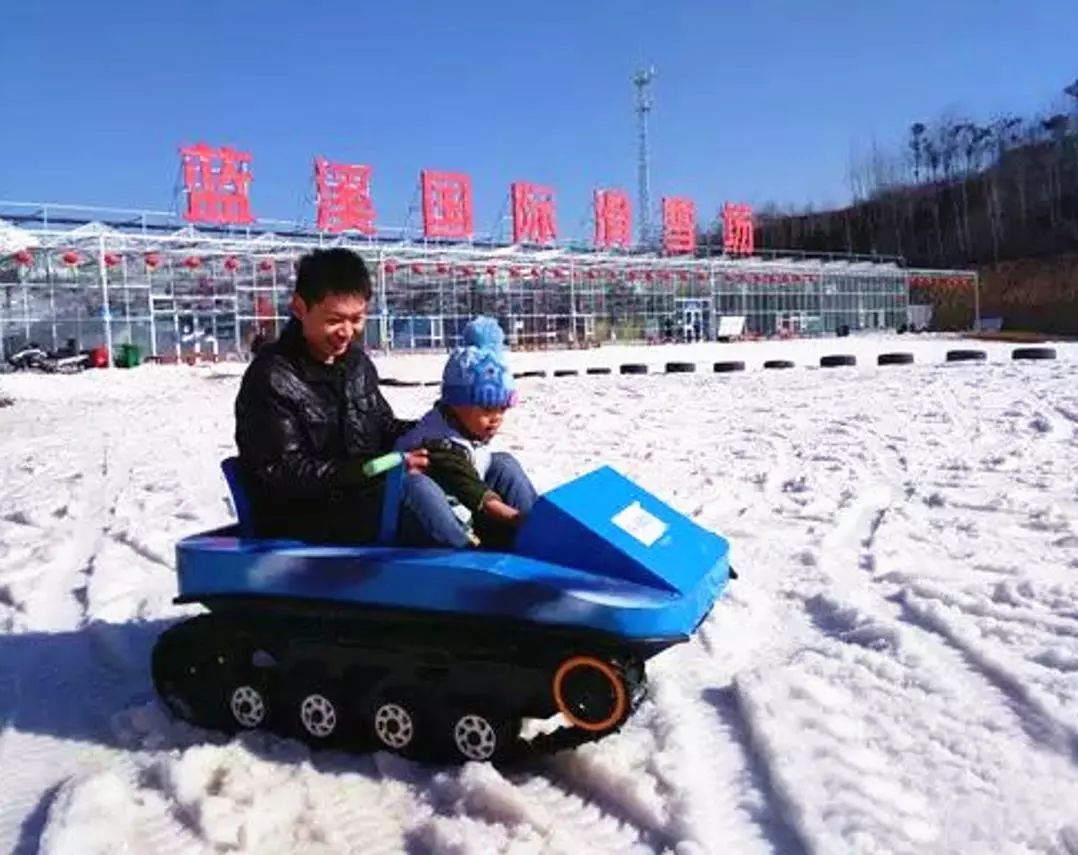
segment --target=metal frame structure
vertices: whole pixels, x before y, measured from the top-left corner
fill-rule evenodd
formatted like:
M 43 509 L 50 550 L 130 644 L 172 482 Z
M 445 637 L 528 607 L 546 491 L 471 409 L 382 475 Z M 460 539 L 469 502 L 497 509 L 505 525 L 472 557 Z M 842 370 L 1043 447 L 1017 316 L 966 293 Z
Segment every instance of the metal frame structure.
M 0 219 L 13 223 L 0 232 L 0 356 L 30 342 L 57 350 L 69 342 L 76 349 L 132 343 L 148 356 L 171 360 L 211 354 L 244 353 L 255 334 L 274 335 L 288 318 L 296 258 L 314 248 L 341 245 L 355 249 L 370 264 L 376 288 L 365 337 L 370 348 L 442 349 L 456 344 L 463 324 L 480 312 L 499 317 L 513 346 L 579 346 L 609 341 L 708 340 L 717 337 L 722 316 L 745 317 L 745 331 L 752 335 L 816 335 L 868 328 L 893 329 L 906 322 L 910 274 L 897 261 L 773 252 L 742 259 L 723 255 L 671 256 L 639 251 L 608 252 L 570 246 L 540 249 L 483 241 L 444 244 L 389 235 L 336 237 L 290 225 L 287 234 L 256 230 L 179 228 L 169 214 L 99 210 L 91 213 L 110 221 L 88 220 L 78 209 L 17 207 L 0 201 Z M 977 281 L 974 272 L 932 271 L 940 275 Z M 18 259 L 17 246 L 32 257 Z
M 645 247 L 651 239 L 650 216 L 650 155 L 648 143 L 648 115 L 653 106 L 648 89 L 656 73 L 653 67 L 636 71 L 632 81 L 636 91 L 635 110 L 637 114 L 638 174 L 638 203 L 639 217 L 638 242 Z

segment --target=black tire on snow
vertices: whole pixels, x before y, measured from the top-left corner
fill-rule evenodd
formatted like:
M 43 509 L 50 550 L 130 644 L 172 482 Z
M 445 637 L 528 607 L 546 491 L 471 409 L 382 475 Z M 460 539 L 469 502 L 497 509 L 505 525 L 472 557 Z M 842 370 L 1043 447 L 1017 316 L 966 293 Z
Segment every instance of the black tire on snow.
M 380 749 L 407 756 L 415 752 L 421 741 L 424 729 L 419 703 L 406 693 L 390 691 L 380 693 L 367 705 L 364 716 L 371 741 Z
M 546 370 L 527 370 L 525 371 L 517 372 L 513 375 L 516 379 L 539 378 L 546 378 Z
M 390 387 L 417 387 L 423 385 L 418 381 L 410 381 L 400 380 L 393 378 L 379 378 L 379 385 Z
M 877 364 L 880 366 L 913 364 L 915 360 L 912 353 L 905 352 L 881 353 L 877 358 Z
M 857 363 L 855 356 L 848 354 L 837 354 L 833 355 L 826 355 L 820 358 L 820 367 L 836 367 L 855 366 Z
M 330 680 L 295 676 L 296 683 L 288 689 L 288 699 L 285 704 L 289 721 L 288 728 L 290 732 L 309 744 L 320 745 L 336 744 L 348 733 L 348 718 L 343 700 L 343 694 Z
M 1019 347 L 1012 350 L 1012 360 L 1053 360 L 1057 358 L 1057 353 L 1054 348 L 1046 347 Z
M 242 672 L 244 663 L 240 661 L 228 635 L 218 627 L 212 615 L 200 615 L 170 627 L 159 637 L 152 651 L 151 662 L 152 678 L 156 691 L 173 715 L 197 725 L 228 732 L 237 728 L 229 706 L 229 695 L 235 684 L 236 675 Z
M 744 361 L 722 361 L 713 363 L 713 373 L 728 373 L 742 371 L 746 370 Z
M 270 700 L 268 688 L 265 681 L 256 672 L 243 675 L 236 675 L 225 688 L 225 699 L 234 728 L 244 730 L 265 728 L 270 720 L 273 705 Z
M 571 656 L 561 663 L 554 675 L 552 685 L 556 707 L 573 726 L 597 733 L 607 733 L 618 729 L 630 715 L 632 708 L 632 691 L 625 669 L 618 663 L 594 656 Z
M 552 375 L 556 378 L 561 377 L 578 376 L 579 372 L 577 369 L 555 369 Z
M 689 362 L 667 362 L 665 366 L 666 373 L 694 373 L 696 370 L 696 364 Z
M 521 723 L 521 719 L 492 711 L 480 706 L 463 705 L 450 708 L 442 726 L 450 753 L 458 762 L 494 762 L 510 756 L 518 746 Z
M 620 374 L 625 375 L 642 375 L 648 373 L 648 367 L 646 364 L 636 363 L 631 363 L 627 364 L 622 364 L 619 369 Z
M 610 375 L 613 370 L 609 367 L 594 367 L 586 369 L 586 375 Z
M 763 363 L 763 369 L 790 369 L 795 367 L 795 362 L 788 360 L 768 360 Z
M 946 357 L 946 362 L 981 362 L 987 360 L 987 353 L 981 350 L 963 349 L 947 350 Z

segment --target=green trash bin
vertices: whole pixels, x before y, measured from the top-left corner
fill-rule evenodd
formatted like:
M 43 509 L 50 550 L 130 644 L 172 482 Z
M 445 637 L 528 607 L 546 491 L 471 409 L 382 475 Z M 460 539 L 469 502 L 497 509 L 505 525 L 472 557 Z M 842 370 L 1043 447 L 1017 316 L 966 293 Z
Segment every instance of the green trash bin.
M 118 366 L 125 368 L 132 368 L 141 364 L 141 353 L 137 345 L 129 343 L 121 344 Z

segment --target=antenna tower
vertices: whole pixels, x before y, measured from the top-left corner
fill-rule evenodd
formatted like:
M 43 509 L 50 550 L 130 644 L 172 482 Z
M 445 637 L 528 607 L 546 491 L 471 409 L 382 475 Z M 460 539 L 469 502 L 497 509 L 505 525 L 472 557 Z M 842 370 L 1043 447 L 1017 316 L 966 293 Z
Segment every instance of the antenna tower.
M 632 81 L 636 91 L 636 101 L 638 148 L 638 203 L 639 209 L 638 224 L 638 241 L 643 246 L 648 243 L 650 236 L 650 181 L 648 135 L 648 115 L 652 107 L 649 87 L 655 75 L 654 66 L 639 70 L 634 74 Z

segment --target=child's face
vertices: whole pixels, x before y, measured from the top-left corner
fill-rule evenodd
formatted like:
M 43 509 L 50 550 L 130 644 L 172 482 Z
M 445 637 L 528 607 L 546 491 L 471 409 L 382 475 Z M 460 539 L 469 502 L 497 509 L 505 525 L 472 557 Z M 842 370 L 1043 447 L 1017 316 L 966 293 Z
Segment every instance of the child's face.
M 504 407 L 485 407 L 469 405 L 465 406 L 453 406 L 453 412 L 467 432 L 476 439 L 483 441 L 488 441 L 496 434 L 502 423 L 505 411 Z

